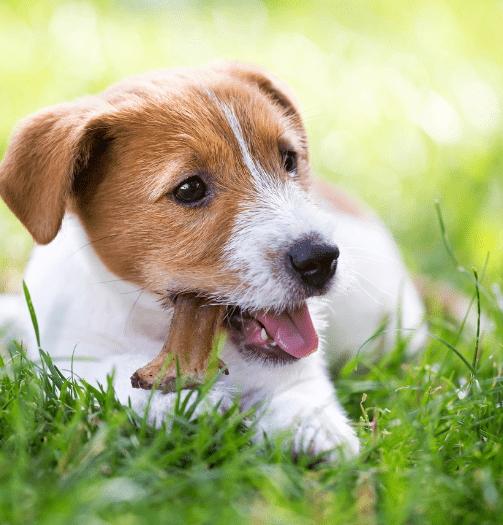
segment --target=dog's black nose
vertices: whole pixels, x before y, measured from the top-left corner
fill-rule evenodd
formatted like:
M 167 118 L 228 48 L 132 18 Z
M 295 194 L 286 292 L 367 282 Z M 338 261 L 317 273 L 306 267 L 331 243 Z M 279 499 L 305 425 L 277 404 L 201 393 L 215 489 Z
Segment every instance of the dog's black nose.
M 298 279 L 304 284 L 317 290 L 322 290 L 335 273 L 340 252 L 336 245 L 329 245 L 313 241 L 312 239 L 307 238 L 295 242 L 288 252 L 288 260 L 291 270 Z

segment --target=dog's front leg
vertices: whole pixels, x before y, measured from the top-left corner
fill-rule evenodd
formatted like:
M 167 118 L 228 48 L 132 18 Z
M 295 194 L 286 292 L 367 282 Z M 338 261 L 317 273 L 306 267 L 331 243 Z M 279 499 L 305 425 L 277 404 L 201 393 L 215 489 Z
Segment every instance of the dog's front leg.
M 310 356 L 289 364 L 279 365 L 269 365 L 257 362 L 252 363 L 236 356 L 231 361 L 228 357 L 230 374 L 223 379 L 228 383 L 232 382 L 233 386 L 242 396 L 242 408 L 245 410 L 253 406 L 258 406 L 257 439 L 263 438 L 264 433 L 271 437 L 280 432 L 288 433 L 293 441 L 294 451 L 304 450 L 313 455 L 328 452 L 330 459 L 338 459 L 341 454 L 345 457 L 350 457 L 359 453 L 359 441 L 344 412 L 336 398 L 333 386 L 327 374 L 321 353 L 316 353 Z

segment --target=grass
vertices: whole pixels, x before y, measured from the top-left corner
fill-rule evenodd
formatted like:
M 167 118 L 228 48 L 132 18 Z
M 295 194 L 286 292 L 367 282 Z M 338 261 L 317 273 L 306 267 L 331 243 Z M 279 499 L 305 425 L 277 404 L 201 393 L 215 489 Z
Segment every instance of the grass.
M 422 355 L 406 360 L 406 334 L 378 366 L 356 359 L 343 366 L 336 383 L 341 401 L 355 423 L 363 445 L 360 457 L 336 466 L 301 454 L 294 461 L 292 451 L 281 437 L 253 443 L 253 413 L 240 414 L 237 405 L 223 415 L 214 410 L 191 421 L 191 415 L 208 388 L 196 389 L 187 404 L 180 404 L 162 429 L 155 430 L 142 418 L 116 400 L 111 382 L 97 389 L 83 381 L 64 377 L 42 348 L 38 364 L 29 360 L 17 342 L 9 345 L 10 358 L 0 361 L 0 524 L 156 523 L 183 524 L 378 524 L 501 524 L 503 512 L 503 313 L 493 293 L 487 292 L 475 273 L 474 308 L 480 312 L 480 301 L 495 330 L 485 338 L 477 329 L 470 336 L 439 313 L 431 312 L 431 342 Z

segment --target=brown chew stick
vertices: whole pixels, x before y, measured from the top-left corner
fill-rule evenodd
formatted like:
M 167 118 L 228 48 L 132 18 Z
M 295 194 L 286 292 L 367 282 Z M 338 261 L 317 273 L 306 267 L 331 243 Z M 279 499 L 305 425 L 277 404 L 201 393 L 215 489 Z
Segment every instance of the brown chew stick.
M 204 380 L 210 358 L 215 336 L 221 327 L 225 313 L 225 306 L 209 305 L 205 299 L 186 294 L 177 296 L 169 336 L 158 356 L 131 376 L 131 383 L 133 388 L 152 389 L 158 378 L 162 368 L 170 355 L 172 359 L 163 375 L 157 388 L 165 393 L 176 391 L 176 356 L 178 356 L 183 388 L 190 388 L 200 383 Z M 220 363 L 221 368 L 224 363 Z

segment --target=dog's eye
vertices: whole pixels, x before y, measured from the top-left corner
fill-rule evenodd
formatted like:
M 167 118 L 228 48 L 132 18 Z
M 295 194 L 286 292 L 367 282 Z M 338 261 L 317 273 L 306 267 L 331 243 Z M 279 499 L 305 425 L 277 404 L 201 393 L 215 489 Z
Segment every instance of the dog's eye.
M 189 204 L 197 202 L 204 198 L 207 192 L 206 186 L 202 179 L 198 176 L 192 176 L 184 181 L 174 190 L 173 194 L 176 200 L 180 202 L 185 204 Z
M 282 153 L 283 166 L 287 173 L 291 176 L 297 175 L 297 155 L 295 151 L 288 150 Z

